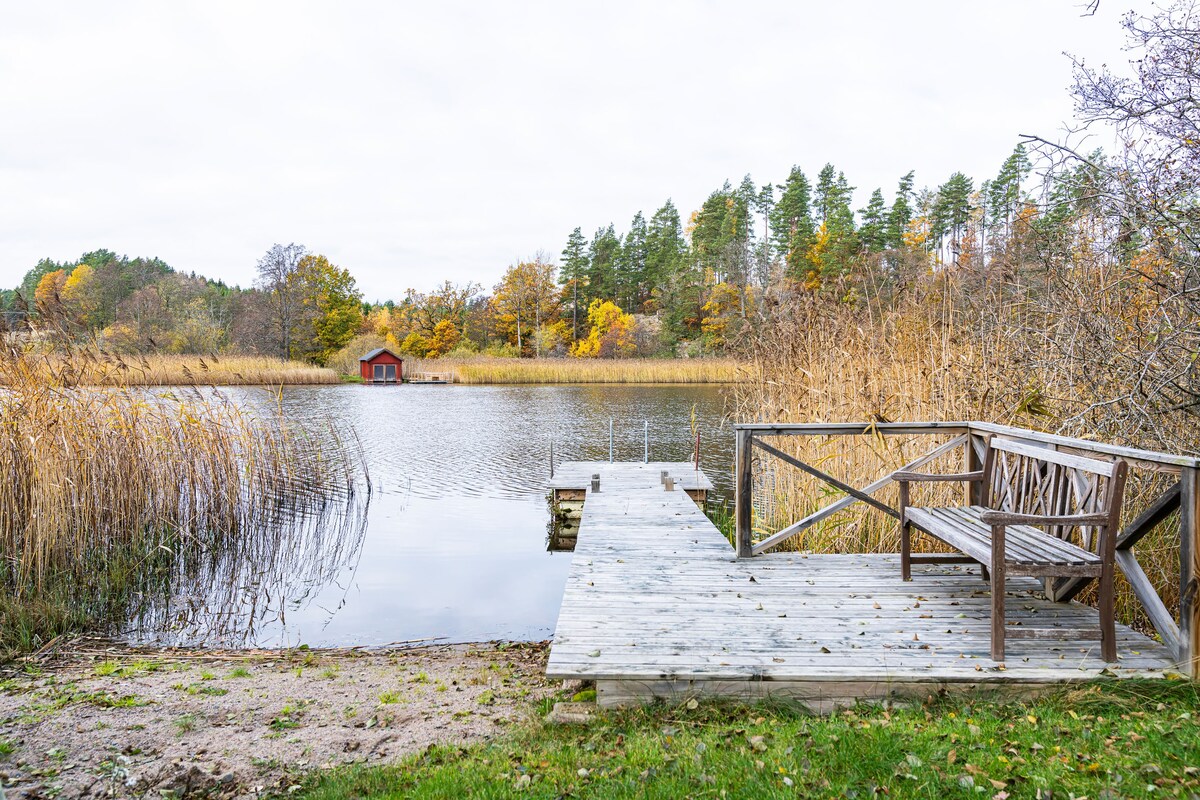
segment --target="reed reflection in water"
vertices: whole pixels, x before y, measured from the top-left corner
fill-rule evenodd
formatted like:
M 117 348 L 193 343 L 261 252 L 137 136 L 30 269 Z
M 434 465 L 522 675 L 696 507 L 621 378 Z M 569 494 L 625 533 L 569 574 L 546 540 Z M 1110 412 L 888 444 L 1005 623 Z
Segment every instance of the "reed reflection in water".
M 546 553 L 548 456 L 553 441 L 557 461 L 608 458 L 608 420 L 614 419 L 614 455 L 617 460 L 642 460 L 646 429 L 653 460 L 689 460 L 693 450 L 692 413 L 702 438 L 701 466 L 717 485 L 718 498 L 729 491 L 733 438 L 722 423 L 723 399 L 716 386 L 367 386 L 286 387 L 281 394 L 252 389 L 214 389 L 251 414 L 269 416 L 278 409 L 295 427 L 322 431 L 331 421 L 357 432 L 372 491 L 314 508 L 312 515 L 281 515 L 278 526 L 233 549 L 192 562 L 178 577 L 180 589 L 170 603 L 140 617 L 129 638 L 207 646 L 356 646 L 435 638 L 452 641 L 548 639 L 554 626 L 571 553 Z

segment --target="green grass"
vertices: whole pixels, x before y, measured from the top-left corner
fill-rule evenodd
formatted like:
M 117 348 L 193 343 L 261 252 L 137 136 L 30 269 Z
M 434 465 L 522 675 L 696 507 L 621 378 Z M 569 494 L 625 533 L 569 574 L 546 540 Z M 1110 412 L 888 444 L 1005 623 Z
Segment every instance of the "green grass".
M 555 726 L 535 721 L 490 744 L 468 747 L 436 746 L 395 766 L 353 766 L 314 777 L 298 796 L 308 799 L 465 797 L 486 798 L 699 798 L 890 797 L 989 798 L 1052 797 L 1188 797 L 1200 791 L 1200 737 L 1195 733 L 1200 704 L 1196 683 L 1132 681 L 1086 685 L 1028 703 L 998 702 L 977 698 L 946 698 L 904 708 L 863 706 L 828 717 L 813 717 L 794 707 L 692 704 L 604 713 L 590 726 Z
M 157 671 L 163 667 L 163 663 L 152 660 L 141 659 L 128 663 L 124 663 L 113 660 L 102 661 L 95 666 L 93 672 L 98 677 L 112 677 L 125 678 L 142 676 Z

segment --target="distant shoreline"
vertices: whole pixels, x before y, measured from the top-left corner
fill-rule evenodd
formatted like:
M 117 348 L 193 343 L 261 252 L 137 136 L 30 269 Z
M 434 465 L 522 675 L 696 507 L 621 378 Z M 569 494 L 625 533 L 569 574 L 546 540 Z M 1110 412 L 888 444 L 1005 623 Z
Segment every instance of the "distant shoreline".
M 479 356 L 471 359 L 405 360 L 403 375 L 439 373 L 452 375 L 452 384 L 472 385 L 728 385 L 745 379 L 756 372 L 755 367 L 729 359 L 709 358 L 677 359 L 588 359 L 566 358 L 522 359 Z M 266 387 L 362 383 L 358 376 L 345 376 L 332 369 L 307 363 L 256 356 L 145 355 L 87 355 L 68 360 L 46 359 L 47 376 L 69 385 L 161 387 L 186 386 L 251 386 Z

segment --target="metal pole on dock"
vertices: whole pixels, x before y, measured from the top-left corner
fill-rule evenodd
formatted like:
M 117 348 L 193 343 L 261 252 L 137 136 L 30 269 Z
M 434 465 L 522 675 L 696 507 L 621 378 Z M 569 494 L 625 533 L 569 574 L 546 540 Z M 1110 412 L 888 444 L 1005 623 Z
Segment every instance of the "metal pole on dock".
M 549 457 L 550 467 L 550 478 L 553 479 L 554 477 L 554 449 L 553 440 L 550 443 L 550 453 Z
M 644 463 L 648 463 L 649 459 L 648 432 L 648 421 L 644 420 Z
M 609 459 L 610 463 L 613 463 L 614 452 L 613 449 L 613 420 L 610 416 L 609 425 Z

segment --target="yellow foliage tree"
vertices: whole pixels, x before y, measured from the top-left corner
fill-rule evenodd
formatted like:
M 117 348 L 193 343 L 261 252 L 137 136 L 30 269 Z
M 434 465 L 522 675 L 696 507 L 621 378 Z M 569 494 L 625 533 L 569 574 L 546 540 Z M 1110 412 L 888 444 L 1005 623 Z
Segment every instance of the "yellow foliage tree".
M 96 322 L 95 317 L 100 308 L 96 275 L 92 267 L 87 264 L 80 264 L 74 268 L 62 285 L 61 297 L 71 315 L 82 325 L 89 326 Z
M 419 358 L 423 358 L 427 355 L 429 347 L 428 340 L 419 333 L 414 331 L 408 334 L 400 346 L 400 352 L 404 355 L 410 355 Z
M 702 308 L 704 315 L 701 321 L 701 331 L 707 345 L 713 349 L 723 347 L 729 332 L 730 321 L 735 318 L 741 297 L 738 288 L 727 283 L 723 282 L 713 287 L 708 300 Z
M 46 273 L 39 281 L 35 290 L 35 306 L 38 313 L 44 317 L 54 318 L 61 315 L 62 299 L 62 292 L 67 279 L 65 271 L 60 269 Z
M 590 305 L 588 311 L 588 322 L 591 327 L 587 336 L 577 341 L 571 355 L 578 357 L 615 357 L 632 354 L 637 350 L 634 335 L 635 321 L 632 315 L 624 312 L 614 302 L 595 299 Z
M 461 333 L 451 320 L 442 320 L 435 325 L 433 335 L 427 342 L 425 357 L 430 358 L 437 358 L 450 352 L 456 347 L 461 337 Z

